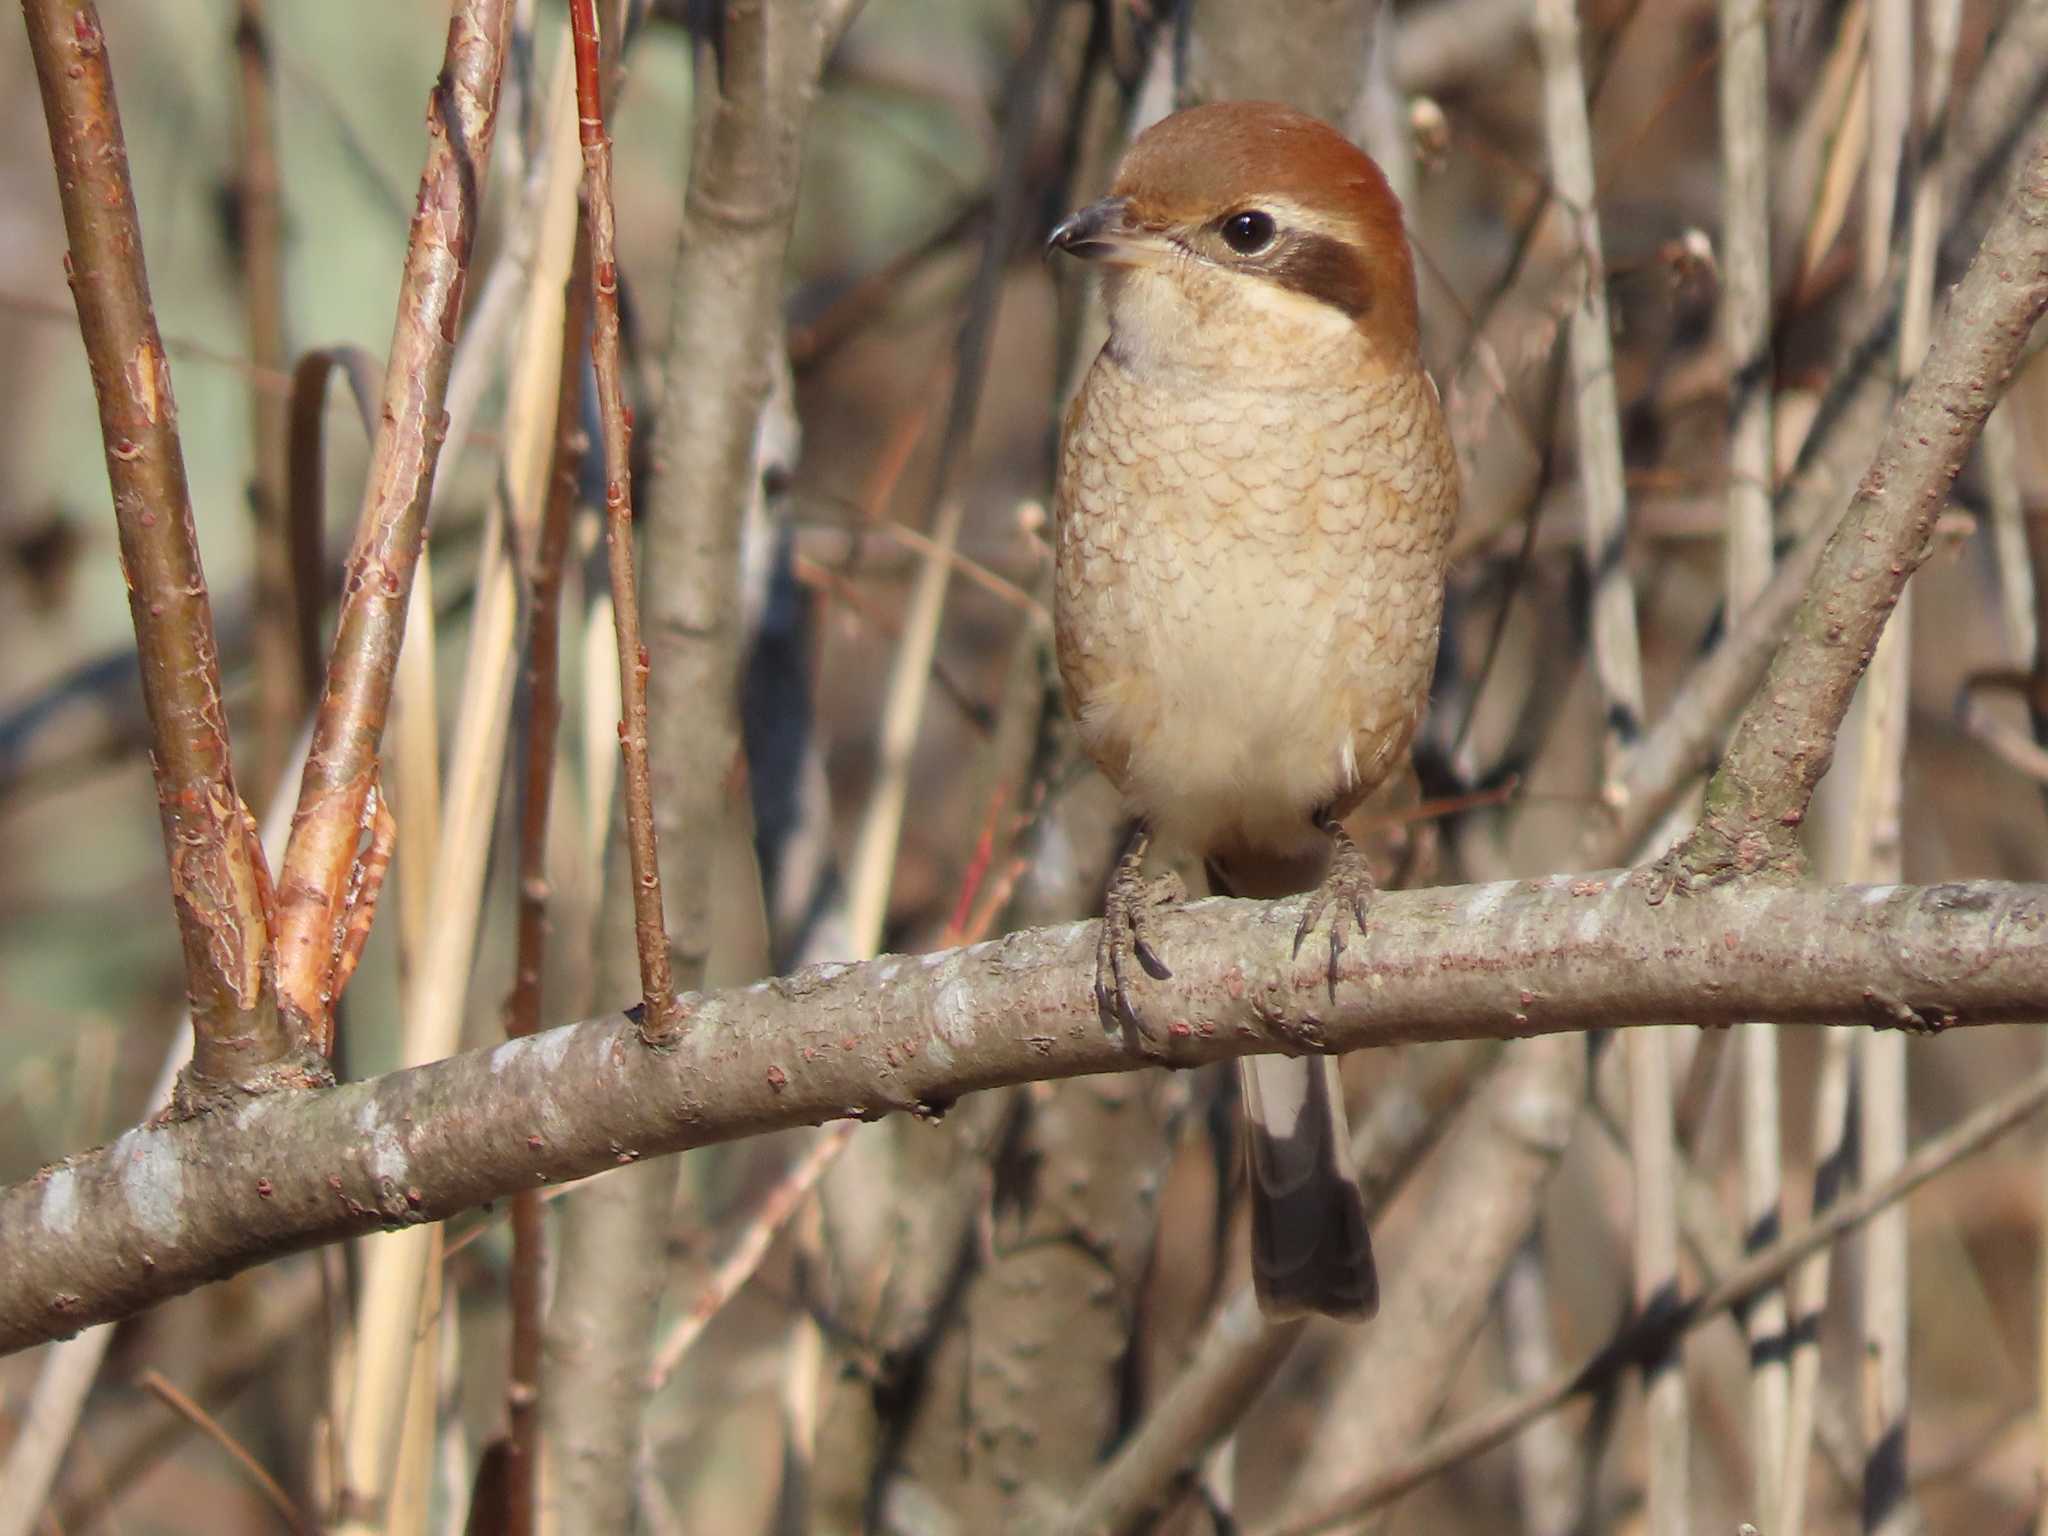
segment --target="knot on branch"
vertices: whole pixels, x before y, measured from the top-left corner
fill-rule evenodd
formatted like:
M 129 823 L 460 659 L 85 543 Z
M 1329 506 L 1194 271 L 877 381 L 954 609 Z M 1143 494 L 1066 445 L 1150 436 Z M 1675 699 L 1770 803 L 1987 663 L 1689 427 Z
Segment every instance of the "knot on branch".
M 169 1104 L 150 1123 L 171 1124 L 223 1111 L 243 1102 L 275 1093 L 297 1093 L 334 1087 L 337 1082 L 330 1063 L 321 1054 L 301 1045 L 268 1067 L 229 1079 L 203 1074 L 190 1064 L 180 1073 Z

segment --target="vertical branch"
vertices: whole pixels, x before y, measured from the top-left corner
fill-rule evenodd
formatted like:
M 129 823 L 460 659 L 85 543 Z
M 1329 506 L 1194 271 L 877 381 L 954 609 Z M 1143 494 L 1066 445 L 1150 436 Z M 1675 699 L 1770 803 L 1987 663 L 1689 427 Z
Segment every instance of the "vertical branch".
M 1869 140 L 1865 169 L 1863 224 L 1859 255 L 1859 276 L 1865 290 L 1874 290 L 1883 283 L 1889 264 L 1901 166 L 1912 117 L 1912 57 L 1914 22 L 1914 0 L 1871 0 L 1868 62 Z
M 466 661 L 440 803 L 447 809 L 429 863 L 427 920 L 405 988 L 401 1056 L 407 1064 L 440 1059 L 456 1050 L 470 983 L 491 839 L 504 764 L 517 653 L 518 599 L 509 524 L 535 522 L 544 497 L 559 363 L 558 283 L 566 279 L 574 230 L 575 158 L 565 145 L 571 106 L 566 69 L 551 106 L 561 131 L 553 155 L 530 180 L 509 228 L 506 249 L 484 287 L 506 295 L 491 304 L 503 318 L 524 310 L 527 321 L 508 387 L 498 494 L 482 531 Z M 343 1444 L 343 1512 L 360 1522 L 376 1517 L 392 1490 L 397 1448 L 406 1437 L 407 1386 L 439 1356 L 433 1332 L 441 1301 L 439 1227 L 425 1227 L 382 1236 L 365 1255 L 359 1349 Z M 464 377 L 477 380 L 494 367 L 503 323 L 485 326 L 481 304 L 450 378 L 451 415 Z M 544 280 L 528 269 L 543 253 L 548 267 Z M 432 1393 L 415 1393 L 412 1403 L 429 1411 Z M 412 1439 L 431 1434 L 429 1422 L 414 1422 Z
M 781 312 L 805 132 L 825 58 L 846 18 L 847 5 L 726 0 L 717 58 L 705 57 L 697 73 L 694 137 L 675 274 L 667 379 L 654 441 L 655 471 L 646 501 L 649 639 L 660 665 L 649 684 L 656 732 L 656 815 L 674 865 L 667 893 L 673 946 L 683 986 L 697 986 L 710 945 L 712 895 L 710 867 L 740 746 L 737 695 L 744 641 L 740 594 L 742 529 L 760 498 L 764 416 L 777 370 L 785 368 Z
M 1800 1536 L 1804 1529 L 1810 1452 L 1820 1407 L 1821 1376 L 1820 1325 L 1829 1287 L 1831 1249 L 1821 1248 L 1794 1270 L 1789 1285 L 1789 1336 L 1794 1343 L 1789 1364 L 1787 1434 L 1776 1524 L 1765 1527 L 1785 1536 Z M 1826 1031 L 1823 1050 L 1815 1091 L 1812 1150 L 1813 1174 L 1810 1220 L 1819 1221 L 1837 1201 L 1847 1177 L 1851 1061 L 1853 1041 L 1847 1031 Z
M 610 142 L 604 125 L 596 0 L 571 0 L 580 140 L 584 165 L 584 216 L 590 251 L 593 302 L 590 338 L 601 424 L 608 550 L 622 695 L 620 734 L 628 850 L 642 994 L 641 1036 L 651 1044 L 671 1044 L 683 1025 L 675 1000 L 662 896 L 648 737 L 649 652 L 642 640 L 635 564 L 629 452 L 630 412 L 625 402 L 621 354 Z
M 331 1050 L 335 940 L 347 907 L 365 806 L 370 798 L 431 488 L 443 441 L 448 380 L 494 133 L 509 11 L 508 0 L 455 0 L 443 69 L 428 99 L 429 147 L 412 224 L 377 433 L 355 542 L 350 554 L 325 691 L 321 700 L 278 897 L 278 990 L 285 1015 L 307 1043 L 324 1054 Z
M 1730 377 L 1728 477 L 1724 542 L 1725 608 L 1731 625 L 1755 602 L 1770 578 L 1773 556 L 1773 364 L 1771 338 L 1770 122 L 1766 7 L 1757 0 L 1721 0 L 1720 122 L 1725 164 L 1721 328 Z M 1741 1029 L 1743 1214 L 1744 1239 L 1752 1250 L 1774 1242 L 1781 1229 L 1783 1193 L 1778 1034 L 1774 1025 L 1756 1021 Z M 1789 1413 L 1785 1294 L 1776 1288 L 1761 1295 L 1743 1318 L 1751 1344 L 1750 1431 L 1753 1518 L 1768 1522 L 1779 1507 Z
M 1771 332 L 1770 121 L 1767 81 L 1766 7 L 1761 0 L 1722 0 L 1720 11 L 1723 44 L 1719 84 L 1720 118 L 1725 164 L 1721 316 L 1722 341 L 1730 373 L 1727 520 L 1724 548 L 1730 624 L 1762 592 L 1772 570 L 1772 426 L 1773 366 Z
M 1765 1021 L 1742 1025 L 1742 1101 L 1743 1233 L 1746 1247 L 1753 1251 L 1769 1245 L 1782 1231 L 1783 1189 L 1779 1039 L 1776 1026 Z M 1752 1512 L 1756 1520 L 1767 1521 L 1780 1503 L 1788 1441 L 1789 1407 L 1788 1317 L 1785 1291 L 1774 1287 L 1760 1295 L 1743 1319 L 1750 1342 L 1750 1451 L 1752 1459 Z
M 1585 1493 L 1595 1452 L 1579 1428 L 1552 1417 L 1532 1423 L 1513 1441 L 1522 1530 L 1526 1536 L 1566 1536 L 1585 1529 L 1587 1515 Z M 1501 1286 L 1501 1323 L 1508 1376 L 1517 1390 L 1526 1390 L 1552 1377 L 1559 1366 L 1552 1294 L 1539 1232 L 1533 1232 L 1511 1262 Z
M 1592 650 L 1605 714 L 1603 799 L 1615 801 L 1622 759 L 1641 735 L 1644 707 L 1635 606 L 1626 560 L 1626 496 L 1605 272 L 1578 23 L 1573 0 L 1537 0 L 1533 18 L 1543 72 L 1545 125 L 1555 196 L 1571 224 L 1584 278 L 1569 326 L 1571 394 L 1575 403 L 1580 480 L 1585 526 L 1584 550 L 1591 597 Z
M 253 378 L 249 392 L 253 472 L 249 490 L 255 527 L 255 663 L 257 686 L 255 781 L 260 797 L 274 794 L 304 706 L 297 669 L 290 540 L 286 524 L 287 400 Z M 258 374 L 285 372 L 289 365 L 285 318 L 282 196 L 276 139 L 265 0 L 240 0 L 234 41 L 238 59 L 241 115 L 241 152 L 236 204 L 251 361 Z
M 1630 1031 L 1627 1046 L 1630 1108 L 1628 1134 L 1634 1189 L 1634 1303 L 1639 1316 L 1659 1316 L 1676 1306 L 1679 1294 L 1677 1192 L 1678 1159 L 1673 1119 L 1668 1030 L 1655 1026 Z M 1689 1529 L 1689 1417 L 1680 1341 L 1674 1337 L 1667 1348 L 1645 1359 L 1644 1367 L 1648 1437 L 1647 1530 L 1654 1536 L 1680 1536 Z
M 237 791 L 219 679 L 217 648 L 180 441 L 168 363 L 152 309 L 139 224 L 104 35 L 91 0 L 24 0 L 24 14 L 47 121 L 68 243 L 66 265 L 95 389 L 150 731 L 151 755 L 195 1035 L 193 1086 L 216 1083 L 254 1089 L 293 1055 L 291 1039 L 279 1018 L 270 963 L 270 880 L 252 821 Z
M 1591 136 L 1574 0 L 1537 0 L 1533 20 L 1544 80 L 1544 112 L 1553 183 L 1559 202 L 1575 225 L 1584 279 L 1568 330 L 1585 532 L 1584 547 L 1590 592 L 1593 661 L 1605 714 L 1602 797 L 1615 804 L 1623 759 L 1641 735 L 1644 701 L 1634 599 L 1626 558 L 1627 511 L 1622 451 Z M 1648 1313 L 1672 1305 L 1677 1293 L 1676 1153 L 1668 1033 L 1658 1027 L 1630 1031 L 1625 1042 L 1631 1087 L 1629 1130 L 1635 1188 L 1634 1293 L 1638 1308 Z M 1675 1342 L 1670 1353 L 1645 1364 L 1649 1438 L 1648 1529 L 1659 1536 L 1685 1531 L 1688 1518 L 1688 1412 L 1680 1354 Z
M 686 987 L 701 985 L 713 942 L 713 862 L 728 825 L 739 743 L 737 692 L 744 638 L 739 592 L 741 528 L 762 489 L 757 447 L 781 340 L 780 314 L 804 134 L 824 58 L 848 12 L 847 5 L 723 0 L 716 47 L 700 42 L 686 192 L 674 280 L 667 383 L 654 435 L 654 471 L 646 506 L 647 643 L 658 664 L 648 682 L 652 728 L 656 731 L 654 816 L 671 865 L 665 888 L 676 980 Z M 576 1529 L 615 1529 L 631 1517 L 630 1474 L 665 1263 L 664 1228 L 677 1182 L 672 1166 L 624 1170 L 573 1196 L 562 1219 L 558 1281 L 549 1321 L 546 1420 L 551 1516 Z
M 1866 1458 L 1863 1483 L 1863 1527 L 1873 1533 L 1908 1529 L 1912 1514 L 1906 1471 L 1910 1298 L 1905 1211 L 1896 1207 L 1876 1217 L 1864 1238 L 1863 1303 Z M 1880 640 L 1864 694 L 1851 830 L 1856 839 L 1847 874 L 1856 881 L 1894 881 L 1902 877 L 1903 778 L 1911 663 L 1911 589 L 1907 589 Z M 1898 357 L 1900 384 L 1910 383 L 1927 351 L 1932 315 L 1935 264 L 1943 202 L 1939 161 L 1927 149 L 1939 141 L 1938 126 L 1945 117 L 1960 17 L 1959 0 L 1936 0 L 1927 7 L 1928 52 L 1920 149 L 1924 163 L 1913 191 Z M 1866 1182 L 1890 1177 L 1906 1161 L 1908 1133 L 1908 1060 L 1904 1035 L 1885 1030 L 1860 1041 L 1859 1084 L 1862 1098 L 1860 1172 Z M 1909 113 L 1913 8 L 1906 0 L 1882 0 L 1873 16 L 1873 88 L 1891 89 L 1893 71 L 1900 75 L 1901 113 Z M 1873 135 L 1872 162 L 1884 152 L 1897 164 L 1890 135 Z M 1879 270 L 1866 260 L 1866 279 Z
M 1863 1472 L 1863 1530 L 1873 1533 L 1902 1531 L 1910 1511 L 1906 1462 L 1909 1306 L 1907 1232 L 1903 1207 L 1893 1207 L 1875 1217 L 1863 1237 L 1861 1349 L 1866 1456 Z M 1901 876 L 1900 828 L 1910 660 L 1910 596 L 1907 592 L 1879 642 L 1863 696 L 1849 832 L 1854 841 L 1841 875 L 1854 882 L 1892 882 Z M 1903 1032 L 1871 1031 L 1856 1041 L 1857 1083 L 1860 1100 L 1858 1166 L 1864 1183 L 1881 1182 L 1894 1174 L 1907 1158 L 1907 1053 Z
M 588 445 L 581 414 L 583 349 L 590 304 L 589 247 L 580 225 L 573 266 L 566 288 L 551 478 L 531 565 L 530 624 L 526 678 L 526 722 L 519 822 L 519 883 L 515 985 L 507 1006 L 505 1032 L 514 1039 L 534 1032 L 539 1026 L 548 920 L 547 837 L 560 715 L 560 599 L 567 542 L 581 464 Z M 531 1536 L 537 1527 L 542 1347 L 542 1275 L 544 1234 L 538 1190 L 522 1190 L 511 1201 L 512 1256 L 509 1281 L 510 1351 L 507 1386 L 509 1437 L 505 1536 Z

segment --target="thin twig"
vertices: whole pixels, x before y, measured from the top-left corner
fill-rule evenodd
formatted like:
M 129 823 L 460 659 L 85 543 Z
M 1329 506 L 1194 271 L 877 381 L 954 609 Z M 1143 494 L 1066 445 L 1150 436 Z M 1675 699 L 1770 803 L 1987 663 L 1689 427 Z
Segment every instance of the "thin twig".
M 1654 1027 L 1631 1032 L 1625 1043 L 1628 1064 L 1630 1169 L 1633 1182 L 1633 1297 L 1637 1311 L 1651 1315 L 1679 1292 L 1677 1190 L 1679 1159 L 1674 1130 L 1668 1029 Z M 1673 1338 L 1670 1349 L 1647 1357 L 1643 1363 L 1648 1442 L 1647 1529 L 1654 1536 L 1682 1536 L 1690 1527 L 1690 1411 L 1679 1338 Z
M 700 32 L 695 47 L 687 177 L 670 300 L 671 322 L 650 475 L 642 501 L 645 631 L 656 665 L 648 683 L 653 755 L 653 819 L 668 868 L 663 890 L 671 974 L 686 989 L 703 986 L 721 906 L 731 905 L 715 874 L 725 850 L 751 847 L 744 835 L 729 842 L 739 799 L 739 684 L 746 643 L 742 548 L 746 523 L 762 514 L 765 468 L 789 461 L 767 405 L 784 346 L 780 316 L 807 117 L 829 41 L 816 4 L 727 0 L 714 8 L 716 39 Z M 549 1324 L 545 1436 L 551 1457 L 550 1517 L 568 1528 L 615 1529 L 630 1522 L 633 1455 L 644 1425 L 644 1378 L 666 1275 L 664 1236 L 676 1189 L 674 1170 L 651 1168 L 603 1183 L 569 1202 L 560 1227 L 558 1278 Z M 594 832 L 610 833 L 614 755 L 587 778 Z M 601 692 L 609 698 L 620 676 L 613 664 Z M 623 902 L 606 901 L 605 932 Z
M 238 1464 L 277 1514 L 297 1536 L 314 1536 L 317 1527 L 254 1456 L 207 1411 L 154 1369 L 146 1369 L 137 1377 L 137 1383 L 215 1442 Z
M 645 1387 L 649 1393 L 658 1392 L 717 1313 L 736 1295 L 758 1268 L 773 1241 L 845 1147 L 856 1127 L 841 1123 L 823 1130 L 804 1153 L 762 1198 L 732 1242 L 729 1251 L 658 1345 Z
M 1512 1435 L 1518 1428 L 1576 1396 L 1602 1389 L 1621 1373 L 1669 1346 L 1676 1337 L 1783 1279 L 1795 1266 L 2028 1120 L 2048 1104 L 2048 1072 L 1968 1116 L 1924 1145 L 1889 1179 L 1866 1190 L 1745 1261 L 1704 1291 L 1626 1324 L 1609 1343 L 1533 1391 L 1509 1399 L 1438 1435 L 1410 1458 L 1275 1531 L 1271 1536 L 1311 1536 L 1378 1507 Z
M 104 33 L 91 0 L 24 0 L 24 14 L 48 127 L 69 246 L 65 262 L 93 380 L 150 726 L 151 755 L 173 899 L 183 943 L 186 990 L 196 1037 L 191 1072 L 195 1090 L 214 1083 L 254 1091 L 288 1073 L 297 1056 L 279 1013 L 268 962 L 272 927 L 270 879 L 250 814 L 238 795 L 220 689 L 217 648 L 179 436 L 169 368 L 150 299 L 141 235 Z
M 647 683 L 652 664 L 642 637 L 635 565 L 629 437 L 630 426 L 621 349 L 610 140 L 605 127 L 595 0 L 571 0 L 580 141 L 584 164 L 584 215 L 590 248 L 593 303 L 590 340 L 597 387 L 605 481 L 606 525 L 622 698 L 620 734 L 628 850 L 642 993 L 642 1036 L 650 1044 L 669 1044 L 683 1026 L 676 1007 L 660 873 L 648 738 Z
M 200 1401 L 222 1408 L 256 1380 L 277 1368 L 280 1356 L 316 1325 L 320 1283 L 317 1260 L 286 1266 L 251 1298 L 255 1309 L 231 1330 L 215 1337 L 190 1395 Z M 177 1445 L 190 1426 L 183 1419 L 169 1419 L 145 1405 L 134 1404 L 94 1425 L 90 1474 L 73 1473 L 49 1504 L 49 1518 L 63 1531 L 98 1529 L 98 1522 L 123 1494 Z M 14 1478 L 11 1465 L 0 1482 L 33 1505 L 37 1503 Z
M 1802 1536 L 1807 1498 L 1809 1452 L 1817 1420 L 1821 1382 L 1820 1322 L 1827 1298 L 1832 1251 L 1822 1247 L 1790 1272 L 1787 1340 L 1791 1343 L 1787 1440 L 1782 1469 L 1781 1504 L 1773 1529 L 1787 1536 Z M 1852 1039 L 1831 1033 L 1824 1040 L 1814 1094 L 1810 1220 L 1818 1220 L 1833 1210 L 1850 1170 L 1848 1141 Z
M 289 1022 L 304 1041 L 324 1056 L 332 1051 L 334 936 L 343 918 L 392 686 L 429 498 L 442 445 L 448 379 L 493 138 L 510 0 L 455 0 L 443 72 L 428 99 L 429 148 L 412 225 L 377 434 L 323 694 L 279 892 L 277 957 L 279 1000 Z
M 589 309 L 589 251 L 579 227 L 575 258 L 565 292 L 553 456 L 546 504 L 531 562 L 523 770 L 520 783 L 519 892 L 514 987 L 506 1007 L 505 1030 L 509 1039 L 531 1035 L 539 1026 L 548 922 L 547 837 L 561 711 L 560 603 L 564 561 L 581 464 L 589 444 L 582 420 L 582 363 Z M 507 1387 L 508 1433 L 504 1491 L 507 1536 L 530 1536 L 536 1528 L 541 1421 L 539 1403 L 543 1335 L 542 1288 L 545 1237 L 539 1190 L 521 1189 L 511 1199 L 512 1250 L 508 1286 L 511 1321 Z

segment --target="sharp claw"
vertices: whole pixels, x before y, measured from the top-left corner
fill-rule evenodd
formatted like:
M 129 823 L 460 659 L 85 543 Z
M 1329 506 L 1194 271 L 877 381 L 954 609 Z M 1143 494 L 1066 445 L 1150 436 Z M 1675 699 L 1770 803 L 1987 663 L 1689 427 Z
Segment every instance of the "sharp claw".
M 1173 974 L 1144 936 L 1142 914 L 1149 909 L 1185 901 L 1185 891 L 1171 875 L 1148 883 L 1139 876 L 1147 838 L 1142 834 L 1134 838 L 1119 861 L 1107 891 L 1101 940 L 1097 951 L 1096 1005 L 1105 1029 L 1124 1033 L 1132 1049 L 1145 1052 L 1144 1029 L 1129 994 L 1129 958 L 1134 958 L 1145 973 L 1156 980 L 1169 980 Z
M 1311 895 L 1294 936 L 1294 954 L 1297 959 L 1307 939 L 1328 913 L 1330 931 L 1326 978 L 1333 1002 L 1340 971 L 1341 958 L 1353 936 L 1363 937 L 1370 927 L 1367 919 L 1372 890 L 1371 872 L 1361 853 L 1340 828 L 1329 827 L 1335 845 L 1330 871 Z

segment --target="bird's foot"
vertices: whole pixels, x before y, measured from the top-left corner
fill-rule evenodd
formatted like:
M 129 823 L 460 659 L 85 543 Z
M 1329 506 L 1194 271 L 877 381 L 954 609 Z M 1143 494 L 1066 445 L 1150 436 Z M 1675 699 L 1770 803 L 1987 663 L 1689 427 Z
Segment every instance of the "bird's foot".
M 1099 1014 L 1107 1031 L 1122 1033 L 1129 1048 L 1148 1056 L 1146 1031 L 1128 995 L 1132 960 L 1155 980 L 1168 980 L 1172 974 L 1146 938 L 1147 915 L 1158 908 L 1184 903 L 1187 891 L 1179 877 L 1171 872 L 1147 880 L 1140 872 L 1149 838 L 1142 833 L 1132 839 L 1109 882 L 1098 946 L 1095 992 Z
M 1329 931 L 1327 982 L 1334 1001 L 1340 960 L 1353 932 L 1362 938 L 1368 929 L 1368 909 L 1377 888 L 1367 858 L 1341 826 L 1331 823 L 1327 828 L 1333 843 L 1330 868 L 1317 888 L 1311 893 L 1294 937 L 1293 953 L 1298 957 L 1308 937 L 1328 915 Z

